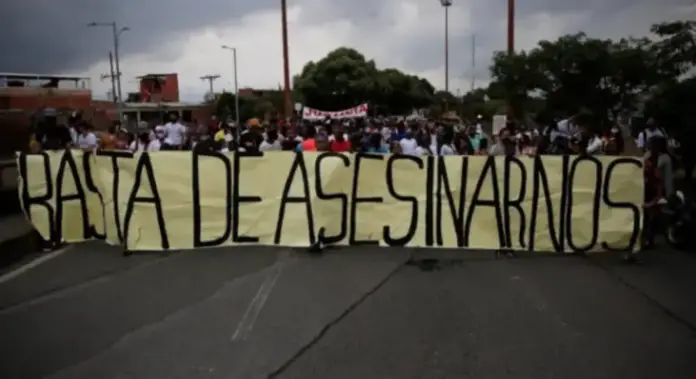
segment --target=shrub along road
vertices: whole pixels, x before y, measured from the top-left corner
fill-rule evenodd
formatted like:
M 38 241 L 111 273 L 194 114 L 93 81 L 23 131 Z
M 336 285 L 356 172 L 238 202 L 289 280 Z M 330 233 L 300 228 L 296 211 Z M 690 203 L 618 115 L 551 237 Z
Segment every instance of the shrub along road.
M 166 378 L 170 379 L 213 378 L 351 378 L 567 378 L 696 378 L 696 304 L 692 296 L 696 283 L 696 258 L 667 251 L 648 256 L 646 264 L 632 267 L 617 265 L 610 259 L 563 257 L 505 259 L 466 259 L 451 263 L 409 264 L 410 250 L 342 249 L 316 257 L 276 248 L 215 249 L 166 254 L 145 254 L 122 258 L 117 250 L 98 243 L 85 243 L 0 285 L 0 378 Z

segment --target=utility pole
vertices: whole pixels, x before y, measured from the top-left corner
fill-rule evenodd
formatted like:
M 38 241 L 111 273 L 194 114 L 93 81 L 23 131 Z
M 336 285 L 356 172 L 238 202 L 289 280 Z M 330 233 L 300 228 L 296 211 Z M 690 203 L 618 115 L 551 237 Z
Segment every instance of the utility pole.
M 515 51 L 515 0 L 508 0 L 507 19 L 507 51 L 509 56 L 513 55 Z M 507 113 L 508 119 L 512 119 L 514 115 L 510 99 L 508 99 L 508 106 Z
M 282 32 L 283 54 L 284 91 L 284 115 L 286 119 L 290 118 L 293 114 L 290 81 L 289 56 L 288 28 L 287 15 L 287 0 L 281 0 L 281 24 Z
M 117 76 L 114 70 L 114 62 L 113 53 L 109 52 L 110 74 L 108 75 L 102 75 L 101 78 L 103 80 L 107 78 L 111 79 L 112 92 L 112 96 L 114 103 L 118 103 L 118 95 L 116 91 L 116 84 Z
M 472 70 L 471 81 L 471 91 L 473 92 L 475 88 L 476 75 L 475 71 L 476 65 L 476 35 L 475 32 L 472 36 L 471 58 L 471 66 Z
M 441 5 L 444 7 L 445 11 L 445 91 L 449 93 L 449 16 L 448 11 L 449 7 L 453 5 L 453 0 L 440 0 Z
M 237 127 L 236 128 L 236 135 L 237 141 L 239 141 L 241 129 L 239 109 L 239 99 L 238 76 L 237 54 L 237 50 L 235 47 L 231 47 L 227 45 L 222 45 L 222 49 L 228 50 L 232 51 L 233 55 L 234 77 L 234 84 L 235 106 L 235 119 Z
M 123 32 L 131 30 L 127 27 L 119 27 L 116 22 L 92 22 L 86 25 L 89 27 L 109 27 L 112 29 L 113 39 L 115 69 L 114 73 L 118 94 L 114 96 L 117 97 L 117 112 L 119 116 L 119 120 L 122 120 L 122 106 L 123 100 L 122 96 L 121 81 L 120 58 L 119 54 L 120 48 L 120 37 Z
M 516 4 L 515 0 L 508 0 L 507 31 L 507 50 L 510 55 L 514 54 L 515 46 L 515 4 Z
M 206 79 L 209 83 L 209 91 L 211 95 L 214 95 L 214 81 L 220 78 L 220 75 L 207 75 L 200 77 L 200 79 L 206 81 Z

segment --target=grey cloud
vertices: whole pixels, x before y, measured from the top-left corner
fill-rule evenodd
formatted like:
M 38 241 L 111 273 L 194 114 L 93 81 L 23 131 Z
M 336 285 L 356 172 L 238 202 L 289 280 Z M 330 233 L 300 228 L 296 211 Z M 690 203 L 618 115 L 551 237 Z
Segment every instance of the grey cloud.
M 85 24 L 91 21 L 116 21 L 133 29 L 123 36 L 123 55 L 134 54 L 154 49 L 196 28 L 232 23 L 251 12 L 279 7 L 279 0 L 119 0 L 24 0 L 4 3 L 0 19 L 0 71 L 39 72 L 83 71 L 91 64 L 104 58 L 112 47 L 110 30 L 103 28 L 86 28 Z M 595 35 L 617 35 L 646 31 L 650 22 L 660 21 L 668 10 L 678 6 L 693 4 L 694 0 L 665 0 L 658 2 L 651 0 L 591 0 L 583 2 L 564 0 L 526 0 L 518 2 L 517 17 L 519 23 L 541 12 L 552 15 L 581 14 L 583 22 L 577 25 L 568 25 L 562 32 L 576 32 L 580 27 Z M 319 23 L 339 19 L 347 19 L 359 27 L 374 30 L 376 34 L 390 19 L 390 12 L 399 0 L 356 0 L 349 2 L 326 0 L 288 0 L 290 5 L 297 4 L 302 5 L 301 23 Z M 461 4 L 472 11 L 471 28 L 477 35 L 477 76 L 485 74 L 493 51 L 504 47 L 504 27 L 506 0 L 493 1 L 479 0 L 455 1 L 454 8 Z M 409 48 L 395 53 L 407 65 L 401 69 L 412 71 L 422 71 L 442 66 L 442 36 L 423 36 L 410 42 Z M 470 76 L 470 35 L 454 36 L 450 38 L 452 76 Z M 438 6 L 436 1 L 432 0 L 434 8 Z
M 117 21 L 121 26 L 129 26 L 132 30 L 123 35 L 123 54 L 141 53 L 172 40 L 180 34 L 204 26 L 212 26 L 225 22 L 231 22 L 253 11 L 278 6 L 278 0 L 200 0 L 196 1 L 178 0 L 60 0 L 23 0 L 6 2 L 0 15 L 0 70 L 15 72 L 40 72 L 81 71 L 94 62 L 103 59 L 112 48 L 111 32 L 106 28 L 87 28 L 86 24 L 93 21 L 106 22 Z
M 525 41 L 519 30 L 523 28 L 529 31 L 544 30 L 546 25 L 536 25 L 539 20 L 535 17 L 542 13 L 550 15 L 549 22 L 555 23 L 564 22 L 558 26 L 560 34 L 574 33 L 582 30 L 594 37 L 614 37 L 634 35 L 648 35 L 651 24 L 665 20 L 693 18 L 696 7 L 689 13 L 679 12 L 686 6 L 694 6 L 695 0 L 670 0 L 660 3 L 648 0 L 634 0 L 592 1 L 581 6 L 576 2 L 545 0 L 532 0 L 518 3 L 522 9 L 518 10 L 516 21 L 518 29 L 517 39 L 518 47 Z M 477 1 L 469 3 L 472 11 L 471 29 L 476 35 L 475 65 L 472 67 L 471 35 L 450 35 L 450 80 L 458 78 L 469 80 L 473 75 L 480 80 L 488 77 L 493 52 L 506 49 L 506 1 L 485 2 Z M 423 36 L 412 41 L 410 50 L 402 52 L 406 55 L 401 59 L 407 66 L 402 68 L 411 71 L 424 71 L 444 67 L 444 29 L 442 34 L 437 36 Z M 559 34 L 543 35 L 537 37 L 549 40 L 557 38 Z

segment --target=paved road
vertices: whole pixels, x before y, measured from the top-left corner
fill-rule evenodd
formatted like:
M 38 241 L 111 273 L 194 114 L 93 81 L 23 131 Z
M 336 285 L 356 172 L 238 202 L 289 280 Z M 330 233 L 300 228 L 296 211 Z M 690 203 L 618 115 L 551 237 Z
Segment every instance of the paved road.
M 696 378 L 696 302 L 692 294 L 696 286 L 696 258 L 668 252 L 648 256 L 646 265 L 631 267 L 619 266 L 610 259 L 559 257 L 520 259 L 466 259 L 460 262 L 445 262 L 432 270 L 406 263 L 411 251 L 348 249 L 313 257 L 273 248 L 223 249 L 123 257 L 115 249 L 93 242 L 75 247 L 66 253 L 0 285 L 0 378 L 102 379 L 289 378 L 315 379 L 544 378 L 661 378 Z

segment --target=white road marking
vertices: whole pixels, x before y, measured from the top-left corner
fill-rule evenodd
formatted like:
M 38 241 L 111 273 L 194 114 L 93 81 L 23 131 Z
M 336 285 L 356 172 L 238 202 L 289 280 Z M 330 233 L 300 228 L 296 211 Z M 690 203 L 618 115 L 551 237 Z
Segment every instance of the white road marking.
M 4 283 L 11 280 L 36 267 L 61 255 L 65 253 L 71 249 L 75 245 L 70 245 L 41 256 L 15 269 L 0 276 L 0 284 Z
M 270 270 L 259 289 L 246 310 L 233 335 L 232 336 L 232 341 L 244 341 L 252 330 L 258 317 L 277 281 L 285 265 L 285 255 L 278 258 L 280 259 Z

